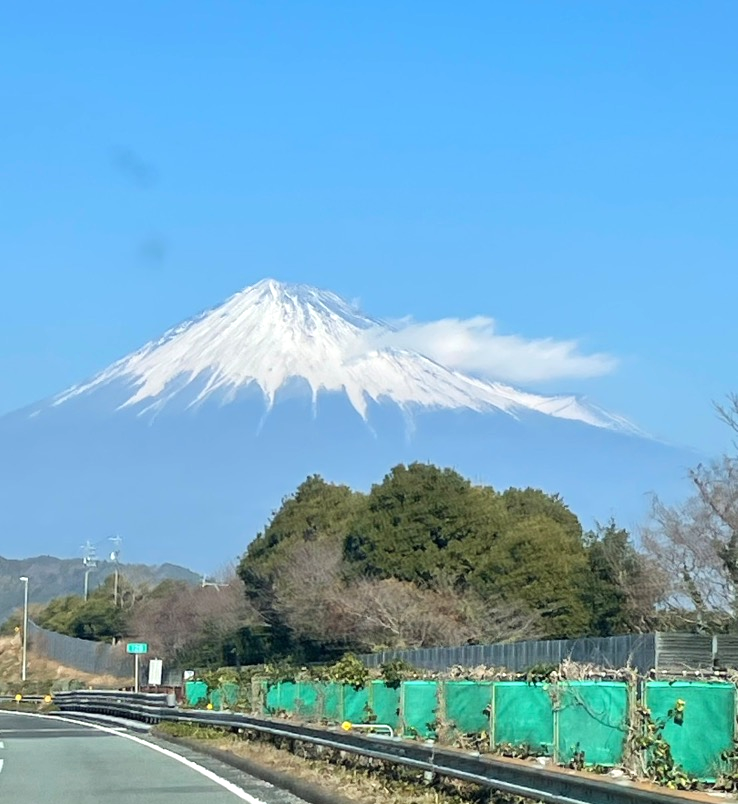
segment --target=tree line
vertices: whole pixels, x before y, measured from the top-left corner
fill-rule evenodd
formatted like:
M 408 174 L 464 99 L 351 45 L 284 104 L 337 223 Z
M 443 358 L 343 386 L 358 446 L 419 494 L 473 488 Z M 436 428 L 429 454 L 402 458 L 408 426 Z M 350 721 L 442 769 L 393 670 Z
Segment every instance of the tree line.
M 691 474 L 694 493 L 680 506 L 668 506 L 654 499 L 653 514 L 636 539 L 613 519 L 587 531 L 560 496 L 532 488 L 499 490 L 473 483 L 454 470 L 423 463 L 395 466 L 365 494 L 312 474 L 288 496 L 246 550 L 224 586 L 203 588 L 168 580 L 152 589 L 123 585 L 121 599 L 114 604 L 109 580 L 85 601 L 75 596 L 57 599 L 33 614 L 39 625 L 87 639 L 137 638 L 150 642 L 154 651 L 169 659 L 198 666 L 257 663 L 289 656 L 300 661 L 322 661 L 355 651 L 529 639 L 612 635 L 658 629 L 732 630 L 738 621 L 738 456 L 727 453 L 710 464 L 697 466 Z M 731 430 L 738 436 L 738 395 L 717 411 Z
M 659 569 L 635 549 L 629 534 L 612 521 L 588 533 L 560 497 L 530 488 L 501 491 L 475 485 L 454 470 L 421 463 L 396 466 L 365 494 L 314 475 L 306 479 L 273 516 L 267 527 L 251 542 L 237 569 L 250 603 L 263 619 L 267 651 L 281 649 L 316 660 L 348 650 L 425 647 L 434 645 L 614 634 L 652 629 L 656 606 L 663 593 Z

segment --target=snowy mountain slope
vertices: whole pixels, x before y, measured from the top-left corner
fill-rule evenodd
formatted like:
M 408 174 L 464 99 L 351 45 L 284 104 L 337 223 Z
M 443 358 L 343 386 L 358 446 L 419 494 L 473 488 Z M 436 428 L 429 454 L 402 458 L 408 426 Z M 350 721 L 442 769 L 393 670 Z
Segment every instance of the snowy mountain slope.
M 69 389 L 51 401 L 54 407 L 113 385 L 130 389 L 120 407 L 133 408 L 140 414 L 162 410 L 169 402 L 190 393 L 190 407 L 214 398 L 226 403 L 234 401 L 240 392 L 255 387 L 261 391 L 270 410 L 279 391 L 295 378 L 304 381 L 310 389 L 314 407 L 321 392 L 344 393 L 360 416 L 366 420 L 370 402 L 392 402 L 406 410 L 429 409 L 501 411 L 514 416 L 530 411 L 620 431 L 638 432 L 630 423 L 571 396 L 549 397 L 521 391 L 500 383 L 487 382 L 449 369 L 414 351 L 372 347 L 375 336 L 391 329 L 388 325 L 363 315 L 335 294 L 305 285 L 287 285 L 268 278 L 236 294 L 222 305 L 170 330 L 162 337 L 110 366 L 91 380 Z
M 470 479 L 499 488 L 532 486 L 561 495 L 588 528 L 612 515 L 627 528 L 637 526 L 647 511 L 650 491 L 668 497 L 683 494 L 683 478 L 699 457 L 637 434 L 628 423 L 572 396 L 546 397 L 453 371 L 417 352 L 387 347 L 389 326 L 359 313 L 332 293 L 266 280 L 232 297 L 225 304 L 175 328 L 86 382 L 36 406 L 0 417 L 0 533 L 7 534 L 2 554 L 15 558 L 34 553 L 77 554 L 80 542 L 113 532 L 123 535 L 135 560 L 153 563 L 175 562 L 211 572 L 240 554 L 287 494 L 312 473 L 366 491 L 398 462 L 426 461 L 455 468 Z

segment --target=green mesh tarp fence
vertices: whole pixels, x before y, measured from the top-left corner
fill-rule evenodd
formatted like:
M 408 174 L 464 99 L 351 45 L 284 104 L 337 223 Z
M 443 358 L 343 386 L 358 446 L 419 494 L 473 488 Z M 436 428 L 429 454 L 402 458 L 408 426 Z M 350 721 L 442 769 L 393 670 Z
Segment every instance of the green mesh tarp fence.
M 278 710 L 279 696 L 279 685 L 268 682 L 262 682 L 262 689 L 263 711 L 264 714 L 273 714 Z
M 558 685 L 556 691 L 555 731 L 556 735 L 556 760 L 566 764 L 578 754 L 586 766 L 598 765 L 614 766 L 622 761 L 629 720 L 628 685 L 619 682 L 581 681 Z
M 208 696 L 209 703 L 212 704 L 213 708 L 217 710 L 221 710 L 227 708 L 222 691 L 220 689 L 216 689 L 211 691 Z
M 295 707 L 294 712 L 298 717 L 307 720 L 327 720 L 337 722 L 343 721 L 343 690 L 342 685 L 335 683 L 301 682 L 296 685 L 294 703 Z
M 293 713 L 296 712 L 297 685 L 293 682 L 281 682 L 271 686 L 268 690 L 266 698 L 266 707 L 268 713 L 273 714 L 282 711 Z
M 490 731 L 490 711 L 492 699 L 492 682 L 456 681 L 450 681 L 444 683 L 440 691 L 443 699 L 443 714 L 444 718 L 455 732 L 465 734 L 477 734 Z
M 733 747 L 734 732 L 736 687 L 729 683 L 681 682 L 653 681 L 646 684 L 645 703 L 651 711 L 653 721 L 667 720 L 669 710 L 673 709 L 680 698 L 685 702 L 681 726 L 669 719 L 662 734 L 671 747 L 674 760 L 686 771 L 706 781 L 713 781 L 720 771 L 720 753 Z
M 307 682 L 298 682 L 295 686 L 294 708 L 292 710 L 297 717 L 304 720 L 312 720 L 317 719 L 321 716 L 319 699 L 318 684 Z
M 549 684 L 528 684 L 524 682 L 494 682 L 493 687 L 493 725 L 491 740 L 494 746 L 506 745 L 511 746 L 529 745 L 534 751 L 542 751 L 549 754 L 553 752 L 554 733 L 552 701 L 548 691 Z
M 400 696 L 400 689 L 387 686 L 383 681 L 375 681 L 370 684 L 368 704 L 374 716 L 371 718 L 371 722 L 388 725 L 397 730 L 399 722 Z
M 401 716 L 404 736 L 420 736 L 427 739 L 435 736 L 438 704 L 437 681 L 407 681 L 402 684 L 401 691 Z
M 357 723 L 370 722 L 388 723 L 396 728 L 399 718 L 399 689 L 388 688 L 383 682 L 372 683 L 371 688 L 356 689 L 351 686 L 334 683 L 304 682 L 285 682 L 273 683 L 263 682 L 263 714 L 275 714 L 281 711 L 290 712 L 305 720 L 318 720 L 325 719 L 336 722 L 348 721 Z M 373 711 L 377 717 L 371 717 Z
M 212 691 L 209 696 L 209 700 L 215 710 L 225 709 L 234 707 L 238 702 L 240 697 L 241 689 L 237 683 L 226 682 L 219 688 Z
M 343 710 L 341 719 L 354 723 L 361 723 L 370 722 L 369 713 L 367 708 L 369 700 L 369 689 L 363 688 L 358 690 L 349 686 L 344 686 L 343 691 Z
M 492 746 L 527 746 L 532 750 L 554 755 L 559 762 L 566 763 L 577 757 L 588 766 L 621 764 L 629 726 L 631 687 L 622 682 L 588 681 L 554 685 L 519 682 L 429 681 L 406 681 L 396 689 L 376 680 L 361 690 L 335 683 L 263 683 L 264 714 L 288 711 L 303 719 L 386 724 L 408 736 L 433 737 L 440 722 L 463 734 L 488 732 Z M 664 739 L 670 744 L 675 762 L 687 772 L 705 781 L 713 781 L 721 769 L 720 754 L 733 747 L 737 689 L 733 684 L 684 681 L 654 681 L 645 685 L 645 701 L 655 721 L 665 720 Z M 185 692 L 188 704 L 197 705 L 207 700 L 207 688 L 204 682 L 187 682 Z M 238 699 L 238 688 L 214 691 L 210 697 L 213 707 L 232 706 Z M 679 698 L 685 702 L 683 722 L 678 724 L 667 718 Z
M 342 685 L 335 683 L 328 683 L 318 687 L 318 718 L 325 719 L 334 722 L 341 722 L 345 719 L 343 716 L 343 699 L 344 693 Z
M 186 701 L 189 706 L 195 706 L 208 700 L 208 688 L 206 683 L 202 681 L 185 681 L 185 695 Z

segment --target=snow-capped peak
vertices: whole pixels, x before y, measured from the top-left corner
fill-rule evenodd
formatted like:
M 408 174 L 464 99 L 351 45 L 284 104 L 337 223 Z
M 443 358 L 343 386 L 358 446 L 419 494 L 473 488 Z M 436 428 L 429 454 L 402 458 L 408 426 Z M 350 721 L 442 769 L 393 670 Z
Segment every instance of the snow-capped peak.
M 230 297 L 225 303 L 168 331 L 164 336 L 110 366 L 91 380 L 68 390 L 53 400 L 54 406 L 112 383 L 123 383 L 132 391 L 121 407 L 159 408 L 195 381 L 199 390 L 193 405 L 216 395 L 228 402 L 248 386 L 258 385 L 271 408 L 279 389 L 296 377 L 308 382 L 315 401 L 320 392 L 344 392 L 360 415 L 366 419 L 369 401 L 394 403 L 406 409 L 421 408 L 500 410 L 511 414 L 528 409 L 560 418 L 578 420 L 601 428 L 632 429 L 625 421 L 583 403 L 573 396 L 544 396 L 520 391 L 500 383 L 488 382 L 449 369 L 416 352 L 377 346 L 392 328 L 379 320 L 367 317 L 336 294 L 306 285 L 292 285 L 267 278 Z

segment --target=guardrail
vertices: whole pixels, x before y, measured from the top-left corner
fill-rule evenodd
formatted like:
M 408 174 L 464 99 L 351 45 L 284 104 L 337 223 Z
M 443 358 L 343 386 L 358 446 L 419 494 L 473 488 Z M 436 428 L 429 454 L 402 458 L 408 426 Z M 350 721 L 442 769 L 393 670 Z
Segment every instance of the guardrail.
M 58 692 L 54 694 L 54 700 L 59 706 L 67 701 L 88 701 L 93 702 L 98 701 L 112 703 L 123 703 L 127 702 L 141 704 L 149 706 L 165 706 L 171 708 L 175 706 L 175 697 L 173 693 L 139 693 L 128 691 L 91 690 L 74 690 L 76 691 Z
M 502 792 L 553 804 L 680 804 L 696 800 L 694 794 L 687 796 L 648 785 L 639 785 L 628 780 L 611 781 L 563 769 L 533 767 L 522 762 L 500 759 L 404 740 L 398 737 L 376 736 L 363 736 L 279 721 L 273 721 L 232 712 L 183 710 L 176 708 L 173 695 L 86 690 L 55 694 L 54 701 L 58 709 L 64 712 L 81 712 L 110 715 L 154 724 L 162 722 L 182 722 L 221 728 L 236 732 L 251 731 L 309 743 L 373 758 L 472 783 Z

